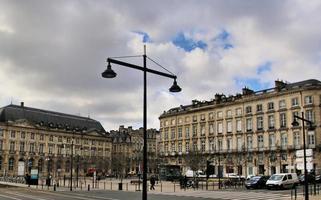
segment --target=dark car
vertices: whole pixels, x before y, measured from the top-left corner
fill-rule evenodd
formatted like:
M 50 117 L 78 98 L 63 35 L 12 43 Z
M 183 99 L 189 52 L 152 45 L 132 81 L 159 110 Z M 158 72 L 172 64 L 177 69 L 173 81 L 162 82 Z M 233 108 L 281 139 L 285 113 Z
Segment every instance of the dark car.
M 269 176 L 255 176 L 251 178 L 245 182 L 245 186 L 247 189 L 251 189 L 251 188 L 255 189 L 264 188 L 266 187 L 266 183 L 269 178 Z
M 307 178 L 308 177 L 307 181 L 308 179 L 308 183 L 314 183 L 316 179 L 314 175 L 312 174 L 308 174 Z M 305 180 L 305 175 L 303 174 L 299 176 L 299 180 L 300 184 L 304 184 Z

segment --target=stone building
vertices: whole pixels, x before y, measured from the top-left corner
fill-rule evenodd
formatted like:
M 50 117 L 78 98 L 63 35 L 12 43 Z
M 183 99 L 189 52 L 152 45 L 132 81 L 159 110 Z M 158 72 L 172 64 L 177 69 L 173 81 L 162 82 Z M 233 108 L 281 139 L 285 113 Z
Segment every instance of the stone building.
M 22 102 L 21 105 L 10 105 L 0 108 L 0 176 L 23 176 L 28 173 L 30 174 L 31 169 L 38 169 L 40 177 L 45 177 L 49 175 L 56 177 L 69 176 L 72 168 L 74 176 L 87 174 L 90 168 L 94 168 L 100 173 L 107 173 L 110 171 L 111 151 L 111 140 L 102 126 L 99 122 L 88 117 L 83 117 L 56 112 L 27 107 Z
M 299 119 L 299 126 L 291 126 L 295 115 L 300 116 L 304 112 L 304 117 L 313 122 L 314 131 L 306 129 L 307 165 L 309 171 L 314 170 L 320 174 L 321 170 L 321 131 L 320 127 L 321 121 L 321 82 L 317 80 L 306 80 L 301 82 L 289 83 L 275 80 L 275 87 L 255 92 L 245 87 L 240 95 L 226 96 L 222 94 L 216 94 L 214 99 L 207 101 L 192 100 L 192 104 L 173 108 L 163 113 L 159 118 L 161 138 L 159 143 L 160 149 L 160 156 L 168 166 L 178 166 L 183 173 L 189 168 L 186 161 L 190 151 L 199 152 L 203 159 L 200 168 L 204 170 L 209 162 L 215 174 L 233 173 L 242 175 L 261 174 L 269 175 L 281 172 L 292 172 L 303 173 L 303 160 L 302 156 L 303 142 L 302 123 Z
M 143 128 L 138 129 L 134 130 L 130 125 L 127 129 L 122 124 L 118 130 L 113 130 L 109 132 L 112 138 L 112 160 L 114 171 L 113 169 L 114 174 L 120 173 L 126 176 L 129 175 L 137 175 L 142 172 L 143 168 Z M 148 169 L 149 174 L 157 173 L 157 145 L 156 138 L 159 132 L 155 129 L 147 129 L 147 139 Z M 119 171 L 121 167 L 121 173 Z

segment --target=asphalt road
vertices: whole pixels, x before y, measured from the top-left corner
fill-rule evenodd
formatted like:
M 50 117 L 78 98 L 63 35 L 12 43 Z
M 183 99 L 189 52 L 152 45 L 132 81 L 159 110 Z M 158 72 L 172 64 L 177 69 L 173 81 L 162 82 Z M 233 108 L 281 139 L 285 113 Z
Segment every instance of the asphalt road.
M 141 192 L 110 191 L 106 190 L 78 191 L 57 191 L 39 190 L 27 188 L 11 187 L 7 188 L 0 188 L 0 200 L 91 200 L 141 200 Z M 256 190 L 252 190 L 248 191 L 247 190 L 239 191 L 200 191 L 189 190 L 173 193 L 163 193 L 161 194 L 157 193 L 149 192 L 148 197 L 149 200 L 193 200 L 200 199 L 204 200 L 209 199 L 225 200 L 230 199 L 237 200 L 235 199 L 242 200 L 287 200 L 291 199 L 289 194 L 289 190 L 280 192 L 278 191 Z

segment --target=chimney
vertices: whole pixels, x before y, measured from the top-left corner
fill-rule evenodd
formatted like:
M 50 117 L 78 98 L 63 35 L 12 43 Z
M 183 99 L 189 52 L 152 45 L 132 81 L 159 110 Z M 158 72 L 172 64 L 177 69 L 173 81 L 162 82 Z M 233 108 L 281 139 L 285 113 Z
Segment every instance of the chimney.
M 24 107 L 24 102 L 21 102 L 20 106 L 21 104 L 21 107 Z
M 245 86 L 242 90 L 242 94 L 245 95 L 249 95 L 254 94 L 254 91 L 246 87 Z
M 279 89 L 279 90 L 283 88 L 287 85 L 286 82 L 281 81 L 283 80 L 276 80 L 275 83 L 275 88 Z
M 215 102 L 216 104 L 220 104 L 222 99 L 223 94 L 220 94 L 216 93 L 215 96 Z

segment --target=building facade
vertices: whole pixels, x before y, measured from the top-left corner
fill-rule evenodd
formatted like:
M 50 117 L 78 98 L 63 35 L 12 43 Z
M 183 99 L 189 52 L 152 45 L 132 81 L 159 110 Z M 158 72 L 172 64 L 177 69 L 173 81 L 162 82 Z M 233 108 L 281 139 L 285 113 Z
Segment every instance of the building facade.
M 187 160 L 190 152 L 199 152 L 202 157 L 200 168 L 205 170 L 207 163 L 213 166 L 215 174 L 233 173 L 245 176 L 253 174 L 262 174 L 269 175 L 282 172 L 292 172 L 303 173 L 303 160 L 302 156 L 303 142 L 302 123 L 299 119 L 299 126 L 291 126 L 295 115 L 300 116 L 304 112 L 304 117 L 313 122 L 313 130 L 305 130 L 306 135 L 307 161 L 309 171 L 314 170 L 320 174 L 321 170 L 321 131 L 320 127 L 321 119 L 321 82 L 317 80 L 307 80 L 302 82 L 292 83 L 287 83 L 280 81 L 275 81 L 275 87 L 255 92 L 247 88 L 243 89 L 242 94 L 231 96 L 226 96 L 222 94 L 216 94 L 214 99 L 210 101 L 201 101 L 193 100 L 191 105 L 176 107 L 164 112 L 160 117 L 160 156 L 168 165 L 177 166 L 184 172 L 189 168 Z
M 138 129 L 134 129 L 130 126 L 126 129 L 122 124 L 118 130 L 109 131 L 112 138 L 112 154 L 113 172 L 115 175 L 120 174 L 123 176 L 134 175 L 142 174 L 143 166 L 143 147 L 144 143 L 143 136 L 143 128 Z M 147 144 L 148 166 L 148 173 L 153 174 L 157 173 L 158 162 L 157 157 L 157 145 L 156 138 L 160 133 L 155 129 L 147 129 Z
M 0 176 L 23 176 L 30 173 L 32 169 L 37 169 L 41 178 L 49 176 L 56 177 L 69 177 L 72 169 L 75 177 L 78 175 L 82 176 L 87 174 L 90 168 L 95 168 L 100 173 L 109 173 L 111 162 L 111 139 L 99 122 L 88 117 L 83 117 L 33 108 L 25 107 L 23 103 L 20 105 L 10 105 L 0 108 Z

